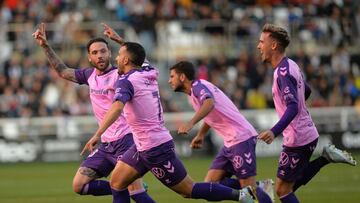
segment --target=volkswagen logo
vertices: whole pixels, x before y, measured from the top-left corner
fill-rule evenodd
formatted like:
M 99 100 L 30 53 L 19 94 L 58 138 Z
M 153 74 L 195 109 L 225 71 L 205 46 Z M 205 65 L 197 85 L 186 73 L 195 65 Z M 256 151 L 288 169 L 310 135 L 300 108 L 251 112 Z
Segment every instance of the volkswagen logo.
M 151 171 L 156 177 L 160 179 L 164 177 L 165 175 L 165 171 L 164 170 L 160 168 L 155 167 L 151 169 Z

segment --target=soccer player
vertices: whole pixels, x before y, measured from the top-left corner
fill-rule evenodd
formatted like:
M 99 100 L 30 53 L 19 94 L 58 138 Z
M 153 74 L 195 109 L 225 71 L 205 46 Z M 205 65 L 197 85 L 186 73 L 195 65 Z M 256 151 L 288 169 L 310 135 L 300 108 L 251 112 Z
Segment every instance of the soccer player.
M 243 202 L 254 202 L 254 198 L 251 187 L 246 187 L 241 190 L 237 190 L 215 183 L 195 183 L 188 174 L 182 163 L 175 153 L 175 146 L 171 135 L 164 125 L 163 110 L 160 101 L 159 89 L 157 80 L 159 74 L 158 70 L 150 65 L 142 66 L 145 59 L 145 50 L 140 44 L 132 42 L 123 42 L 116 58 L 119 71 L 124 73 L 119 79 L 116 85 L 114 101 L 111 107 L 93 137 L 94 143 L 99 139 L 101 134 L 115 121 L 122 111 L 133 133 L 135 145 L 130 148 L 120 160 L 113 172 L 110 183 L 114 198 L 113 203 L 129 202 L 127 186 L 136 179 L 141 177 L 150 170 L 155 175 L 158 180 L 171 189 L 186 198 L 201 199 L 205 199 L 209 201 L 231 200 Z M 84 151 L 89 150 L 91 153 L 93 144 L 85 145 Z
M 172 89 L 176 92 L 182 92 L 188 95 L 193 107 L 196 112 L 190 121 L 179 127 L 178 134 L 188 134 L 195 124 L 204 118 L 204 121 L 197 134 L 193 139 L 191 143 L 191 148 L 200 148 L 204 141 L 205 136 L 211 127 L 224 139 L 224 145 L 214 160 L 205 178 L 205 182 L 219 182 L 223 180 L 229 175 L 235 175 L 242 187 L 250 185 L 256 189 L 256 195 L 260 203 L 267 203 L 272 202 L 270 195 L 266 194 L 260 187 L 256 187 L 256 161 L 255 148 L 258 134 L 251 124 L 246 120 L 233 103 L 220 89 L 208 81 L 200 79 L 200 80 L 195 79 L 195 70 L 193 64 L 187 61 L 181 61 L 174 65 L 170 68 L 169 83 Z
M 310 162 L 310 158 L 317 144 L 319 135 L 316 128 L 306 107 L 305 101 L 310 95 L 311 91 L 304 81 L 302 74 L 297 64 L 292 60 L 286 57 L 285 50 L 290 41 L 287 31 L 280 27 L 270 24 L 266 24 L 263 28 L 257 48 L 260 50 L 261 57 L 262 61 L 270 63 L 274 71 L 272 91 L 276 111 L 281 118 L 271 129 L 259 134 L 258 138 L 269 144 L 273 141 L 275 137 L 282 133 L 283 135 L 283 148 L 280 156 L 277 175 L 276 186 L 276 192 L 282 203 L 295 203 L 299 202 L 294 193 L 296 189 L 310 181 L 322 167 L 331 162 L 344 163 L 352 165 L 356 165 L 356 161 L 349 154 L 334 147 L 333 145 L 324 147 L 322 156 Z
M 88 85 L 90 90 L 90 98 L 95 116 L 99 124 L 104 118 L 105 114 L 110 107 L 115 93 L 114 84 L 118 79 L 119 75 L 116 68 L 110 64 L 111 53 L 106 40 L 102 38 L 96 38 L 89 41 L 87 45 L 88 57 L 92 67 L 84 69 L 72 69 L 66 66 L 49 45 L 45 33 L 45 25 L 43 22 L 33 35 L 39 45 L 40 45 L 47 56 L 51 67 L 56 70 L 60 77 L 76 83 Z M 127 149 L 134 145 L 132 134 L 130 129 L 123 115 L 120 115 L 112 125 L 105 131 L 101 135 L 101 142 L 98 148 L 83 161 L 76 173 L 73 180 L 73 190 L 77 193 L 83 195 L 92 195 L 96 196 L 112 194 L 109 182 L 105 180 L 97 180 L 99 178 L 108 176 L 117 164 L 119 160 Z M 138 179 L 128 187 L 132 198 L 138 203 L 145 202 L 154 202 L 143 187 L 142 180 Z

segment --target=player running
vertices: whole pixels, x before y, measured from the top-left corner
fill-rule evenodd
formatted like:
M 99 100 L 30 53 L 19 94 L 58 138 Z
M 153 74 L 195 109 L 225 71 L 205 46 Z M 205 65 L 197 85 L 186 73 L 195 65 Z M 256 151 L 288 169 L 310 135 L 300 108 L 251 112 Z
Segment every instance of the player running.
M 175 146 L 171 135 L 164 125 L 163 110 L 160 101 L 158 82 L 159 71 L 149 64 L 146 66 L 142 66 L 145 59 L 145 50 L 140 44 L 132 42 L 124 42 L 119 50 L 118 55 L 116 59 L 119 71 L 125 73 L 119 79 L 116 85 L 114 101 L 111 107 L 93 137 L 94 143 L 99 139 L 101 134 L 117 119 L 122 111 L 133 133 L 135 145 L 128 150 L 120 160 L 113 172 L 111 180 L 111 185 L 114 196 L 113 203 L 130 202 L 126 188 L 128 184 L 141 177 L 150 170 L 156 178 L 169 188 L 186 198 L 201 199 L 205 199 L 209 201 L 231 200 L 249 203 L 254 202 L 254 198 L 251 187 L 246 187 L 241 190 L 237 190 L 215 183 L 195 183 L 187 173 L 185 168 L 175 152 Z M 93 146 L 90 142 L 83 150 L 93 151 Z
M 345 163 L 356 166 L 356 162 L 351 155 L 334 147 L 333 145 L 324 147 L 322 156 L 310 162 L 309 161 L 317 144 L 319 135 L 315 126 L 307 109 L 305 101 L 311 94 L 310 88 L 306 85 L 301 72 L 297 64 L 292 60 L 286 57 L 285 50 L 290 41 L 287 31 L 280 27 L 270 24 L 266 24 L 263 28 L 257 48 L 260 50 L 262 61 L 270 63 L 274 71 L 273 84 L 272 89 L 275 108 L 280 118 L 273 128 L 261 133 L 258 138 L 269 144 L 274 140 L 277 135 L 283 134 L 283 148 L 280 157 L 278 168 L 276 184 L 276 192 L 282 203 L 295 203 L 299 202 L 294 193 L 301 185 L 304 185 L 312 179 L 321 168 L 331 162 L 340 163 Z
M 100 124 L 111 105 L 115 93 L 114 84 L 119 79 L 118 69 L 110 64 L 111 54 L 106 40 L 102 38 L 96 38 L 89 41 L 87 45 L 88 59 L 92 66 L 84 69 L 73 69 L 66 66 L 49 45 L 45 33 L 45 25 L 43 22 L 38 29 L 33 34 L 36 41 L 41 47 L 45 53 L 52 68 L 57 72 L 59 76 L 67 80 L 80 84 L 84 84 L 89 86 L 90 98 L 94 114 L 99 124 Z M 112 193 L 109 182 L 105 180 L 99 180 L 99 178 L 108 176 L 118 163 L 118 161 L 129 148 L 134 145 L 132 133 L 123 115 L 120 115 L 109 128 L 100 135 L 102 139 L 96 140 L 100 143 L 97 149 L 93 151 L 81 164 L 74 177 L 73 182 L 73 191 L 81 195 L 92 195 L 96 196 L 107 195 L 111 195 Z M 139 203 L 154 202 L 143 187 L 142 180 L 138 179 L 128 187 L 132 199 Z M 94 143 L 92 139 L 90 143 Z
M 230 175 L 236 175 L 237 181 L 242 187 L 249 186 L 256 188 L 256 195 L 260 203 L 272 203 L 271 197 L 273 196 L 271 179 L 265 182 L 270 185 L 266 187 L 270 190 L 268 195 L 262 188 L 256 186 L 256 157 L 255 150 L 258 133 L 239 111 L 230 99 L 217 87 L 208 81 L 200 79 L 200 80 L 195 79 L 195 69 L 192 63 L 187 61 L 181 61 L 174 65 L 170 69 L 169 83 L 174 92 L 182 92 L 188 95 L 192 105 L 196 113 L 189 122 L 179 127 L 178 134 L 188 134 L 195 124 L 204 118 L 204 121 L 197 134 L 193 139 L 191 143 L 191 148 L 200 148 L 204 141 L 205 136 L 211 127 L 218 135 L 222 137 L 224 141 L 224 145 L 214 160 L 205 178 L 205 182 L 220 182 Z

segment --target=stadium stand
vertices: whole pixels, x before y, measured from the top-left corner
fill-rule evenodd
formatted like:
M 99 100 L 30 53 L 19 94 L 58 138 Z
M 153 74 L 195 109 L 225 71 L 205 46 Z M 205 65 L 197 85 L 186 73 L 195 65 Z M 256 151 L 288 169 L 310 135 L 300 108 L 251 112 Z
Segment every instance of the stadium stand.
M 90 38 L 101 34 L 100 22 L 104 21 L 111 22 L 127 39 L 139 41 L 144 45 L 151 60 L 156 62 L 163 73 L 162 97 L 165 111 L 170 112 L 182 111 L 188 107 L 180 102 L 173 102 L 173 94 L 167 86 L 167 67 L 180 59 L 190 59 L 198 66 L 198 77 L 207 79 L 225 91 L 240 109 L 261 109 L 273 107 L 271 91 L 271 69 L 266 68 L 258 59 L 256 47 L 261 27 L 266 22 L 272 22 L 287 27 L 292 37 L 289 53 L 303 69 L 304 74 L 313 91 L 309 104 L 313 107 L 360 106 L 360 58 L 359 54 L 360 20 L 360 7 L 358 1 L 344 0 L 333 1 L 327 0 L 256 0 L 237 1 L 233 0 L 214 0 L 210 1 L 198 0 L 95 0 L 89 6 L 87 1 L 57 0 L 48 1 L 40 0 L 1 0 L 0 14 L 0 117 L 34 117 L 72 115 L 92 115 L 86 87 L 78 87 L 58 78 L 55 72 L 50 70 L 45 57 L 35 45 L 31 35 L 38 23 L 43 21 L 48 23 L 48 37 L 51 43 L 71 67 L 89 67 L 84 45 Z M 115 54 L 117 46 L 113 46 Z

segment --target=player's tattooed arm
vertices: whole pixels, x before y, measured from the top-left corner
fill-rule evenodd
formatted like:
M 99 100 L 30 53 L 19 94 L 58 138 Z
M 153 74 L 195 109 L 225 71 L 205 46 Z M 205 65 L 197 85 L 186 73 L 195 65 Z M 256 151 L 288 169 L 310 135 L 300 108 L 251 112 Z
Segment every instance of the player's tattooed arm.
M 41 23 L 35 32 L 32 34 L 34 38 L 39 45 L 41 47 L 42 47 L 47 57 L 51 67 L 55 69 L 57 72 L 59 76 L 70 81 L 77 82 L 75 75 L 75 70 L 70 68 L 65 65 L 63 61 L 59 58 L 55 52 L 49 45 L 46 36 L 45 28 L 45 24 Z
M 59 76 L 65 79 L 73 82 L 77 82 L 75 75 L 75 69 L 72 69 L 66 66 L 63 61 L 59 58 L 55 52 L 49 45 L 44 45 L 46 46 L 42 46 L 42 47 L 44 50 L 49 62 L 51 67 L 57 72 Z

